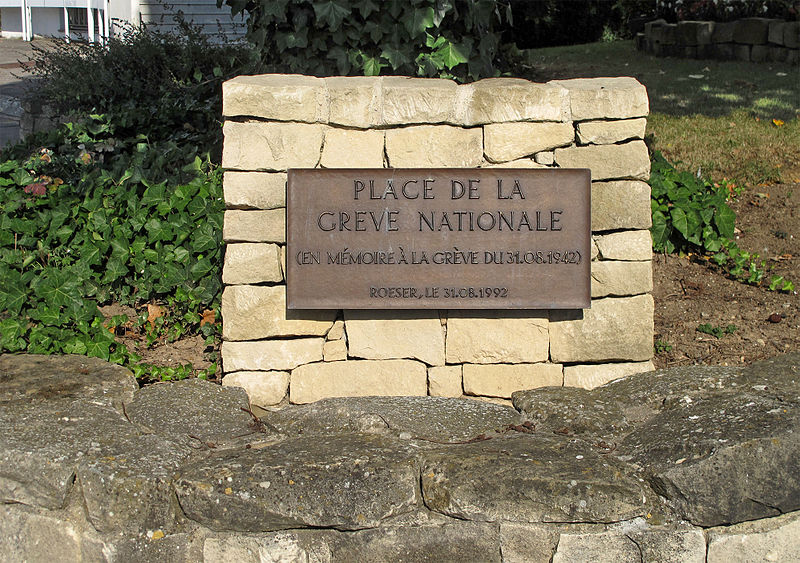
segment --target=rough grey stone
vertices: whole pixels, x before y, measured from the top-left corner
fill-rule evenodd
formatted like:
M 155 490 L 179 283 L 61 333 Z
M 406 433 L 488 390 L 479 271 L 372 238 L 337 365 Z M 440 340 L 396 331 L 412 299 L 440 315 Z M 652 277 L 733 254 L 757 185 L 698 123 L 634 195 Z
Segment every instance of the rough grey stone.
M 762 395 L 781 400 L 797 400 L 800 395 L 800 353 L 793 353 L 743 367 L 684 366 L 627 377 L 609 383 L 590 391 L 571 388 L 543 388 L 517 392 L 513 396 L 514 406 L 538 425 L 553 430 L 563 426 L 573 428 L 575 433 L 592 432 L 604 432 L 619 436 L 627 433 L 635 425 L 648 420 L 665 409 L 712 394 L 725 392 L 733 394 L 757 391 Z M 581 412 L 573 412 L 571 405 L 577 402 L 581 407 Z
M 644 467 L 652 488 L 670 501 L 684 519 L 698 526 L 714 526 L 779 515 L 800 508 L 800 474 L 793 469 L 800 454 L 800 435 L 796 432 L 800 422 L 800 403 L 780 401 L 753 393 L 723 394 L 683 401 L 640 425 L 622 441 L 617 454 Z
M 800 561 L 800 514 L 795 513 L 753 522 L 747 522 L 729 527 L 709 530 L 707 563 L 726 563 L 732 561 Z
M 103 553 L 104 543 L 90 530 L 86 530 L 65 520 L 67 515 L 38 510 L 22 505 L 0 505 L 0 558 L 4 561 L 39 561 L 44 562 L 67 561 L 104 561 Z
M 717 22 L 715 24 L 712 36 L 712 41 L 715 43 L 729 43 L 733 41 L 734 32 L 736 27 L 736 22 L 731 22 L 723 23 Z
M 456 518 L 483 521 L 506 520 L 528 522 L 609 522 L 646 515 L 658 499 L 623 463 L 600 455 L 590 443 L 576 438 L 538 434 L 494 438 L 423 454 L 421 479 L 423 499 L 428 508 Z
M 752 45 L 759 45 L 767 43 L 768 38 L 769 26 L 772 20 L 765 18 L 761 18 L 754 17 L 736 20 L 733 35 L 733 42 Z
M 800 22 L 796 21 L 794 22 L 787 22 L 784 28 L 783 44 L 787 47 L 793 49 L 800 47 Z
M 783 45 L 784 30 L 786 25 L 786 22 L 779 20 L 775 20 L 770 22 L 768 30 L 768 42 L 775 45 Z
M 3 404 L 0 410 L 0 427 L 4 428 L 0 436 L 0 497 L 5 502 L 16 502 L 53 509 L 65 507 L 67 495 L 71 489 L 78 464 L 87 456 L 100 455 L 99 440 L 101 432 L 119 430 L 125 425 L 122 416 L 111 408 L 66 400 L 58 401 L 53 400 L 46 405 L 50 408 L 19 402 Z
M 160 537 L 150 534 L 140 537 L 113 542 L 113 555 L 110 559 L 110 563 L 116 561 L 142 563 L 195 563 L 203 561 L 203 543 L 205 538 L 203 533 L 175 533 Z
M 706 541 L 703 531 L 699 529 L 681 529 L 671 530 L 655 529 L 648 527 L 626 533 L 626 537 L 635 543 L 641 553 L 642 562 L 665 563 L 706 563 Z
M 438 563 L 444 561 L 463 561 L 500 562 L 500 556 L 497 526 L 473 522 L 455 522 L 436 527 L 430 526 L 407 526 L 378 530 L 368 530 L 357 533 L 352 539 L 347 538 L 332 547 L 332 561 L 363 561 L 393 563 L 402 561 L 412 563 L 421 562 Z
M 768 60 L 770 53 L 770 47 L 763 45 L 754 45 L 751 50 L 751 62 L 764 62 Z
M 483 523 L 452 521 L 436 525 L 389 527 L 379 530 L 366 530 L 345 533 L 327 530 L 296 530 L 277 532 L 254 537 L 238 535 L 207 539 L 204 547 L 204 563 L 227 563 L 231 561 L 242 563 L 259 563 L 266 561 L 344 562 L 349 561 L 431 563 L 446 561 L 463 561 L 500 562 L 497 526 Z
M 262 419 L 279 431 L 290 435 L 305 434 L 331 434 L 353 432 L 361 432 L 408 437 L 425 441 L 442 442 L 451 442 L 468 440 L 514 424 L 520 424 L 523 420 L 515 410 L 504 406 L 457 398 L 435 397 L 367 397 L 363 398 L 329 398 L 305 405 L 293 405 L 266 415 Z
M 539 524 L 527 524 L 500 522 L 500 531 L 501 552 L 503 563 L 550 563 L 558 543 L 558 532 L 552 527 Z
M 332 399 L 267 414 L 258 424 L 242 411 L 244 394 L 197 381 L 155 386 L 133 393 L 130 373 L 83 358 L 0 357 L 6 389 L 0 389 L 0 499 L 0 553 L 9 560 L 163 561 L 295 560 L 318 561 L 545 561 L 593 559 L 696 562 L 705 561 L 705 532 L 679 521 L 710 527 L 708 561 L 749 560 L 791 560 L 797 550 L 800 478 L 795 470 L 800 448 L 800 352 L 741 367 L 688 366 L 629 376 L 594 389 L 542 388 L 513 395 L 521 415 L 506 407 L 457 399 L 416 397 Z M 87 364 L 110 376 L 104 380 L 86 369 Z
M 571 387 L 545 387 L 538 389 L 514 392 L 512 396 L 513 405 L 529 420 L 535 423 L 537 430 L 555 432 L 562 434 L 590 434 L 604 437 L 609 439 L 628 426 L 617 398 L 603 397 L 587 389 Z
M 91 458 L 83 461 L 76 470 L 76 477 L 80 485 L 89 520 L 99 532 L 113 532 L 122 530 L 137 533 L 158 529 L 165 533 L 173 532 L 176 525 L 177 514 L 172 486 L 172 481 L 182 463 L 188 458 L 191 450 L 155 436 L 140 435 L 130 425 L 116 429 L 106 428 L 109 432 L 98 435 L 92 447 L 95 451 Z
M 249 408 L 248 396 L 244 389 L 237 387 L 225 387 L 195 378 L 166 384 L 158 384 L 143 388 L 136 395 L 132 403 L 125 408 L 131 421 L 139 425 L 146 431 L 197 449 L 216 448 L 245 439 L 258 437 L 251 415 L 241 409 Z
M 80 484 L 89 519 L 98 530 L 105 531 L 128 527 L 139 530 L 148 525 L 170 527 L 174 519 L 170 481 L 180 462 L 190 454 L 189 450 L 156 436 L 144 436 L 116 410 L 82 401 L 49 401 L 34 408 L 18 402 L 6 404 L 0 411 L 0 423 L 5 430 L 0 440 L 0 493 L 6 502 L 19 502 L 53 509 L 63 507 L 76 476 Z
M 714 22 L 698 21 L 682 21 L 677 24 L 677 38 L 681 44 L 691 46 L 702 45 L 710 43 L 714 27 Z
M 96 403 L 118 406 L 123 402 L 129 402 L 138 388 L 135 378 L 131 372 L 125 368 L 99 359 L 73 355 L 61 356 L 29 355 L 1 355 L 0 360 L 0 404 L 10 401 L 24 401 L 33 404 L 54 399 L 62 400 L 82 398 Z
M 254 531 L 269 531 L 301 527 L 327 527 L 343 530 L 352 530 L 379 526 L 384 519 L 413 510 L 417 501 L 418 468 L 412 451 L 409 446 L 397 440 L 372 434 L 350 434 L 323 436 L 303 436 L 267 447 L 232 452 L 200 461 L 185 468 L 175 483 L 180 504 L 188 517 L 215 530 Z
M 752 46 L 748 44 L 733 44 L 733 58 L 736 60 L 743 61 L 747 62 L 750 61 L 750 53 Z
M 795 430 L 800 422 L 800 354 L 795 353 L 740 368 L 690 366 L 637 375 L 615 381 L 593 390 L 546 388 L 514 393 L 514 405 L 542 430 L 597 436 L 621 459 L 634 462 L 646 470 L 650 483 L 658 493 L 669 499 L 682 517 L 698 525 L 709 526 L 771 516 L 800 508 L 800 476 L 791 471 L 791 459 L 800 453 L 800 438 Z
M 733 44 L 729 43 L 715 43 L 710 46 L 710 51 L 711 57 L 716 59 L 723 60 L 735 60 L 735 53 Z
M 603 532 L 601 533 L 562 533 L 559 539 L 558 547 L 552 559 L 552 563 L 571 563 L 597 561 L 613 561 L 617 563 L 642 563 L 641 554 L 636 544 L 629 538 L 624 535 L 611 532 Z

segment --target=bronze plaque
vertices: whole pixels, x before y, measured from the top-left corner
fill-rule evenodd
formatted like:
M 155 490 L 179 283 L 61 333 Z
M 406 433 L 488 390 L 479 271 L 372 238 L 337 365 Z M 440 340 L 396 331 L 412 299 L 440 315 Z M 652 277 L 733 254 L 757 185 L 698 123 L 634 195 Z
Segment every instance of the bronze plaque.
M 289 309 L 573 309 L 590 307 L 590 169 L 495 169 L 295 169 L 288 172 L 287 215 L 287 305 Z

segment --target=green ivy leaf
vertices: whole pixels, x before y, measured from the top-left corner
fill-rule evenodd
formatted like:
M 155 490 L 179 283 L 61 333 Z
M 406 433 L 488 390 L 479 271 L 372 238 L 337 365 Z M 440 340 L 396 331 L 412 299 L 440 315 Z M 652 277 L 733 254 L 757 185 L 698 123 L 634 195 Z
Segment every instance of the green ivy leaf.
M 70 275 L 67 271 L 63 271 L 53 268 L 48 268 L 38 279 L 33 288 L 35 293 L 46 302 L 52 306 L 63 307 L 75 302 L 80 303 L 82 302 L 79 289 L 80 280 Z
M 439 48 L 438 48 L 435 54 L 440 57 L 446 68 L 451 69 L 459 64 L 468 62 L 467 57 L 453 44 L 449 41 L 447 41 Z
M 190 267 L 190 273 L 193 279 L 198 280 L 202 278 L 207 273 L 212 270 L 213 266 L 208 258 L 203 257 Z
M 411 38 L 415 38 L 424 33 L 429 28 L 434 27 L 434 10 L 430 7 L 426 7 L 422 8 L 417 8 L 409 15 L 403 18 L 402 21 Z
M 10 285 L 11 281 L 6 278 L 4 283 L 9 284 L 5 288 L 0 288 L 0 310 L 6 311 L 11 316 L 19 315 L 28 298 L 25 292 L 18 286 L 14 285 Z
M 82 355 L 86 354 L 88 349 L 84 341 L 76 337 L 68 341 L 63 345 L 62 349 L 63 353 L 68 354 L 75 354 Z
M 123 277 L 128 273 L 128 269 L 124 261 L 120 259 L 112 259 L 107 262 L 104 275 L 101 280 L 102 283 L 109 284 Z
M 159 241 L 164 241 L 169 240 L 173 232 L 170 225 L 167 221 L 162 221 L 156 218 L 152 218 L 144 225 L 148 232 L 148 242 L 153 243 Z
M 86 355 L 90 357 L 97 357 L 105 360 L 109 360 L 110 350 L 110 344 L 107 342 L 100 342 L 88 339 L 84 343 L 86 346 Z
M 366 21 L 373 12 L 377 12 L 380 8 L 376 3 L 371 0 L 361 0 L 354 3 L 354 7 L 358 9 L 362 17 L 363 17 Z
M 12 352 L 20 351 L 25 349 L 27 345 L 23 337 L 27 329 L 26 324 L 20 319 L 14 318 L 10 318 L 0 321 L 0 349 Z
M 38 308 L 31 311 L 30 315 L 32 319 L 36 320 L 45 325 L 52 326 L 62 326 L 64 323 L 61 312 L 58 308 L 51 307 L 44 304 L 41 304 Z
M 23 187 L 26 186 L 34 181 L 34 177 L 30 174 L 23 168 L 17 168 L 10 176 L 12 180 L 17 184 L 15 185 Z
M 207 224 L 203 224 L 192 234 L 191 241 L 191 249 L 196 253 L 198 253 L 215 248 L 219 245 L 218 234 L 214 232 L 211 226 Z
M 380 63 L 380 57 L 373 57 L 363 56 L 363 67 L 365 76 L 378 76 L 381 70 L 385 65 Z
M 323 23 L 327 25 L 331 31 L 335 31 L 339 29 L 344 18 L 350 16 L 350 9 L 343 6 L 333 0 L 326 0 L 328 1 L 316 2 L 313 5 L 316 18 L 319 23 Z
M 381 51 L 381 56 L 388 61 L 393 70 L 397 71 L 405 65 L 410 64 L 412 60 L 410 56 L 410 49 L 405 50 L 392 46 L 388 46 Z

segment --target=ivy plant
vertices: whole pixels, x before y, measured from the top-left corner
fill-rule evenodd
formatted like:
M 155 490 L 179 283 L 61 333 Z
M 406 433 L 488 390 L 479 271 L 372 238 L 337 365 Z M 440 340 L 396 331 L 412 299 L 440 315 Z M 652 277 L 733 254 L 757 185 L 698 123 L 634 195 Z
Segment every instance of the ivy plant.
M 452 77 L 463 80 L 492 76 L 496 73 L 495 65 L 499 52 L 501 23 L 512 21 L 510 1 L 491 0 L 225 0 L 234 15 L 247 14 L 247 38 L 256 48 L 267 71 L 325 75 L 370 75 L 389 74 Z M 224 0 L 216 0 L 220 7 Z
M 221 285 L 220 276 L 222 213 L 221 173 L 218 167 L 172 142 L 148 143 L 145 138 L 117 138 L 114 125 L 104 115 L 93 115 L 39 138 L 46 142 L 23 158 L 1 161 L 0 167 L 0 352 L 61 353 L 87 354 L 123 364 L 136 360 L 114 337 L 115 327 L 128 319 L 104 319 L 97 305 L 112 302 L 130 305 L 156 301 L 167 305 L 170 314 L 159 322 L 162 332 L 173 339 L 188 331 L 202 332 L 203 313 L 218 306 Z M 173 166 L 178 162 L 184 162 L 176 171 Z M 206 327 L 207 337 L 213 329 Z

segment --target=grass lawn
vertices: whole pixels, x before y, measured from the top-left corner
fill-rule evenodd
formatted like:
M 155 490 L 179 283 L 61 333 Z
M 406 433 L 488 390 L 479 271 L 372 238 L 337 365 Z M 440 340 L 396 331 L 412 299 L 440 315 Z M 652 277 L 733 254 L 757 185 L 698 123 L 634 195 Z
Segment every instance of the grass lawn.
M 537 81 L 567 78 L 611 76 L 634 76 L 648 88 L 651 112 L 648 122 L 648 133 L 654 136 L 655 148 L 680 167 L 694 172 L 698 170 L 717 181 L 725 178 L 746 186 L 777 182 L 800 182 L 800 68 L 778 63 L 754 63 L 666 58 L 658 58 L 635 50 L 632 41 L 615 42 L 526 50 L 521 75 Z

